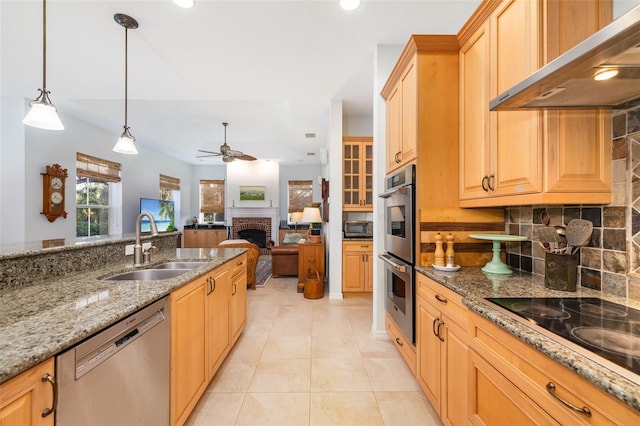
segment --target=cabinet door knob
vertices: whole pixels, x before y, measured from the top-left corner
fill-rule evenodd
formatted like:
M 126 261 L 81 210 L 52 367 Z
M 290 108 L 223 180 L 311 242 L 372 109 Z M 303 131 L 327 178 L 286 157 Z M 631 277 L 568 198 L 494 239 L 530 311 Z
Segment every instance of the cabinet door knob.
M 437 329 L 437 337 L 438 337 L 440 341 L 444 342 L 445 340 L 441 333 L 441 328 L 446 324 L 442 321 L 439 321 Z
M 402 347 L 403 345 L 403 344 L 397 336 L 395 340 L 398 345 Z
M 432 330 L 433 334 L 437 337 L 439 337 L 438 335 L 438 331 L 436 329 L 436 324 L 439 323 L 439 317 L 436 317 L 433 321 L 432 326 Z

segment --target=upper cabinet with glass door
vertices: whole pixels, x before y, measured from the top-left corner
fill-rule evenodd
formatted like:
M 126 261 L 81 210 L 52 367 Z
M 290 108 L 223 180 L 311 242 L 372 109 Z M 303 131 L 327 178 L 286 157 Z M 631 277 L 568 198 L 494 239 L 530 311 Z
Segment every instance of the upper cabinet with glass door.
M 373 137 L 343 137 L 343 211 L 373 211 Z

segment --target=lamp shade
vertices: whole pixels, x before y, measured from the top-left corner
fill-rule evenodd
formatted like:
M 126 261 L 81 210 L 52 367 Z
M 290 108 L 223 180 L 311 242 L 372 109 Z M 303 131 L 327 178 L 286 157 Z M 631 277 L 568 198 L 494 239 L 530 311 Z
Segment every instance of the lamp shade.
M 296 224 L 301 222 L 303 213 L 301 212 L 293 212 L 291 215 L 291 221 Z
M 126 126 L 124 131 L 117 141 L 113 149 L 114 152 L 133 155 L 138 154 L 138 152 L 135 146 L 135 138 L 130 134 L 128 126 L 127 128 Z
M 306 223 L 320 223 L 322 222 L 322 218 L 320 214 L 320 210 L 318 208 L 314 207 L 305 207 L 302 214 L 301 222 Z
M 23 121 L 23 123 L 29 126 L 49 130 L 63 130 L 64 126 L 58 116 L 54 105 L 40 100 L 30 102 L 30 109 Z

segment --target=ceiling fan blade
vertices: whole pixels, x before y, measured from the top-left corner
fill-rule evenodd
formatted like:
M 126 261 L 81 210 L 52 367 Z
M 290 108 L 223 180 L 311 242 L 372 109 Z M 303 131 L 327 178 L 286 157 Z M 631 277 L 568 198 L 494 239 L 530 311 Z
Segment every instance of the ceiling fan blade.
M 243 154 L 243 152 L 236 150 L 228 149 L 225 154 L 230 156 L 237 157 L 242 156 Z
M 198 150 L 198 152 L 200 152 L 208 154 L 215 156 L 219 156 L 222 155 L 218 152 L 214 152 L 203 150 Z
M 244 154 L 242 155 L 234 157 L 241 160 L 250 161 L 255 161 L 256 159 L 256 157 L 250 155 Z

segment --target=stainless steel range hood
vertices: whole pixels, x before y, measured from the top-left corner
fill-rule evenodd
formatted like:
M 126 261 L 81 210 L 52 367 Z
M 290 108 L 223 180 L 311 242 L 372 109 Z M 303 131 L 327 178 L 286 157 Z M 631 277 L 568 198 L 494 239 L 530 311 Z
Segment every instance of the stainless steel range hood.
M 490 102 L 490 110 L 543 109 L 549 108 L 562 109 L 608 108 L 619 109 L 627 108 L 640 102 L 640 4 L 602 29 L 549 63 Z M 618 75 L 608 80 L 602 81 L 593 80 L 594 75 L 605 70 L 616 70 Z

